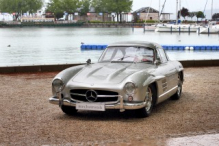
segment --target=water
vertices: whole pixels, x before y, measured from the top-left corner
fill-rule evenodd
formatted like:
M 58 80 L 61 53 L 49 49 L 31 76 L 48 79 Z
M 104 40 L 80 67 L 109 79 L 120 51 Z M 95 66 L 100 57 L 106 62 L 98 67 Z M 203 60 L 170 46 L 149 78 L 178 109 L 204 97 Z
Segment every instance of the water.
M 199 35 L 195 33 L 187 34 L 189 33 L 181 33 L 180 35 L 177 33 L 169 34 L 171 33 L 164 33 L 146 32 L 144 33 L 142 28 L 135 28 L 133 32 L 131 28 L 73 28 L 75 27 L 67 28 L 62 28 L 0 28 L 0 66 L 13 66 L 34 65 L 61 64 L 84 63 L 89 58 L 91 58 L 92 62 L 97 62 L 98 59 L 102 51 L 93 50 L 91 51 L 81 51 L 80 46 L 82 42 L 86 43 L 99 44 L 107 44 L 120 41 L 138 40 L 143 41 L 150 41 L 155 42 L 161 44 L 186 45 L 184 44 L 207 45 L 219 45 L 219 35 Z M 189 60 L 212 59 L 219 59 L 219 51 L 167 51 L 169 58 L 173 60 Z

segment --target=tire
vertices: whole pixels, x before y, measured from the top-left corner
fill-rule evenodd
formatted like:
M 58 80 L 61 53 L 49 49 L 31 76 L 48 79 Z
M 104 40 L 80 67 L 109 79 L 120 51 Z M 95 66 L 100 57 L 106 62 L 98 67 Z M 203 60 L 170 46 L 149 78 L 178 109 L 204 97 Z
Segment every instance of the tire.
M 148 91 L 148 97 L 146 94 L 145 101 L 146 103 L 146 107 L 139 109 L 135 112 L 137 112 L 137 116 L 140 118 L 144 118 L 149 116 L 151 113 L 156 102 L 157 95 L 156 92 L 155 87 L 153 85 L 149 85 L 148 88 L 147 93 Z
M 76 111 L 75 107 L 67 106 L 62 105 L 61 108 L 64 113 L 68 115 L 73 115 L 77 113 L 77 109 Z
M 182 82 L 179 74 L 178 79 L 178 83 L 177 92 L 170 98 L 173 100 L 179 100 L 181 96 L 182 90 Z

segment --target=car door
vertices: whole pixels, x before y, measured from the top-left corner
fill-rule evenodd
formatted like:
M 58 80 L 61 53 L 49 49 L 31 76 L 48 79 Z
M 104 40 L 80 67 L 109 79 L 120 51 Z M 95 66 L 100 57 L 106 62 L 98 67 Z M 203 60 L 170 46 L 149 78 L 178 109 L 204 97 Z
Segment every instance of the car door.
M 176 85 L 176 81 L 178 76 L 177 73 L 177 71 L 175 67 L 172 63 L 168 58 L 164 50 L 162 49 L 157 49 L 158 53 L 157 54 L 158 60 L 159 58 L 161 62 L 158 66 L 159 71 L 166 77 L 162 80 L 163 95 L 166 92 L 168 92 L 175 89 Z

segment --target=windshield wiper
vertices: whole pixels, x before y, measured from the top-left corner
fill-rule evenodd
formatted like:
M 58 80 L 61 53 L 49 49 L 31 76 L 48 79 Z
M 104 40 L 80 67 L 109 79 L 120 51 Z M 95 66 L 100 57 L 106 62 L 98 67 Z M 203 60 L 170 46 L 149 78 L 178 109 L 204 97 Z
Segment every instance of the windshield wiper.
M 122 56 L 124 57 L 117 59 L 123 61 L 124 58 L 127 58 L 132 56 Z
M 121 58 L 110 61 L 112 62 L 116 62 L 120 63 L 118 62 L 129 63 L 134 61 L 125 61 L 127 60 L 123 61 L 124 59 L 130 57 L 134 57 L 132 56 L 124 56 Z

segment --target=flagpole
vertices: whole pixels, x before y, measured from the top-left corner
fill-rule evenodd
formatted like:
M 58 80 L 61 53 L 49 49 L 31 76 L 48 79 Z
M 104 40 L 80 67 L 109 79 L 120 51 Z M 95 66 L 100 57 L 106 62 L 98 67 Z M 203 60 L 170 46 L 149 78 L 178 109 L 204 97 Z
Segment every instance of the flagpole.
M 179 18 L 181 21 L 181 0 L 179 0 Z
M 160 0 L 159 1 L 159 9 L 158 18 L 160 24 Z
M 176 26 L 178 23 L 178 0 L 176 0 Z
M 211 20 L 213 16 L 213 0 L 212 0 L 211 13 Z

